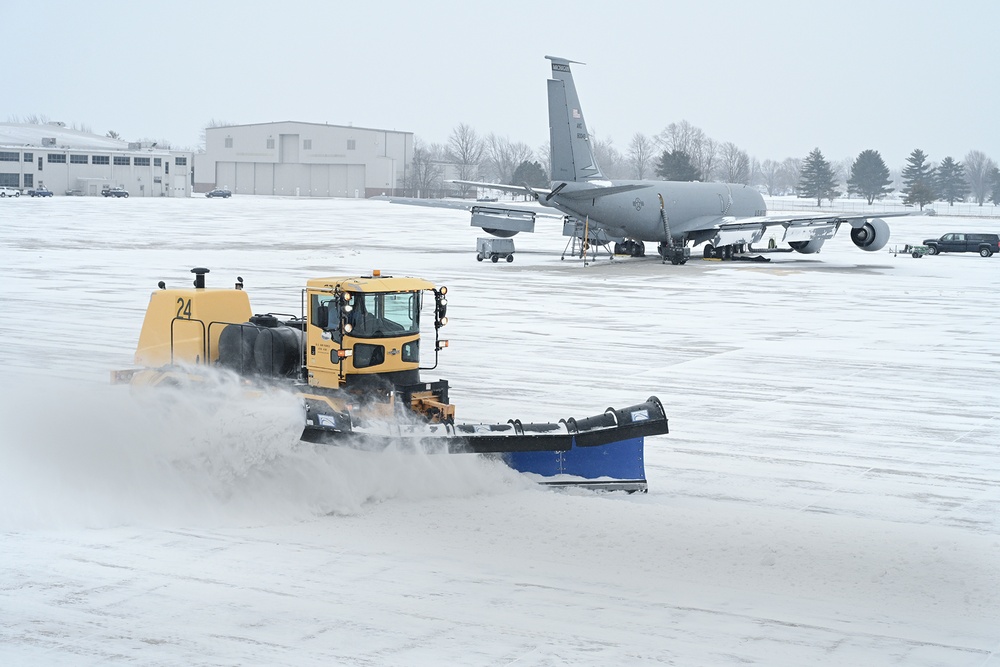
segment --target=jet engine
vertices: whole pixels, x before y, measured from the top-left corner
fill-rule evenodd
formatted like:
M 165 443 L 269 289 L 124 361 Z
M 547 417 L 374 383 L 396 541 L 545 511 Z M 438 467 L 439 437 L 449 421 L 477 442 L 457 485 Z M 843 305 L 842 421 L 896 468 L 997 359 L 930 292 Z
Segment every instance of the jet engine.
M 494 228 L 485 228 L 484 226 L 483 230 L 487 233 L 494 236 L 502 238 L 508 238 L 512 237 L 520 232 L 517 231 L 496 229 Z
M 882 249 L 888 242 L 890 235 L 890 230 L 888 225 L 882 218 L 873 218 L 864 222 L 861 226 L 852 228 L 851 233 L 851 238 L 855 245 L 861 249 L 867 251 L 877 251 Z
M 824 238 L 805 241 L 790 241 L 789 244 L 791 248 L 800 253 L 807 254 L 813 254 L 819 252 L 825 240 Z
M 480 227 L 487 233 L 500 238 L 510 238 L 522 231 L 529 232 L 534 232 L 535 216 L 534 212 L 481 206 L 473 206 L 472 211 L 471 225 Z

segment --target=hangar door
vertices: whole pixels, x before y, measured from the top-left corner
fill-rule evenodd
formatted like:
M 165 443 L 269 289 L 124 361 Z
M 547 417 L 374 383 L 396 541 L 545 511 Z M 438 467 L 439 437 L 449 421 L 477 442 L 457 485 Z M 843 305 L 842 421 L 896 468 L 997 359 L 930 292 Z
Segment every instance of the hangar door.
M 309 165 L 309 192 L 304 194 L 320 197 L 345 197 L 347 190 L 347 165 Z
M 216 162 L 216 168 L 215 181 L 216 187 L 227 187 L 231 188 L 235 187 L 236 181 L 236 163 L 230 162 Z
M 295 164 L 277 164 L 273 166 L 274 178 L 274 194 L 284 196 L 308 196 L 310 187 L 310 178 L 309 165 Z
M 235 182 L 228 184 L 232 192 L 239 194 L 255 194 L 255 167 L 254 163 L 244 162 L 236 163 L 236 175 Z
M 358 164 L 356 165 L 348 165 L 347 182 L 347 192 L 346 196 L 352 198 L 363 198 L 366 196 L 365 187 L 365 164 Z
M 271 163 L 255 163 L 255 194 L 266 195 L 274 195 L 274 165 Z

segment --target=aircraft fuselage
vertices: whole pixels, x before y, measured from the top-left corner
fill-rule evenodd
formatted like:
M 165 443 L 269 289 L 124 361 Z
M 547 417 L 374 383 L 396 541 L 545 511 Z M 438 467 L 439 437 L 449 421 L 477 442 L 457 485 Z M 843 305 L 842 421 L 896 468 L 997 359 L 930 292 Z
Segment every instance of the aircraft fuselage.
M 690 233 L 694 230 L 705 230 L 712 220 L 730 217 L 762 216 L 766 214 L 766 206 L 760 193 L 748 187 L 732 184 L 716 183 L 654 181 L 612 181 L 611 186 L 635 185 L 640 187 L 632 191 L 589 198 L 582 196 L 591 185 L 571 182 L 548 201 L 540 202 L 581 220 L 588 219 L 590 224 L 604 229 L 612 236 L 654 242 L 664 242 L 666 236 L 660 214 L 659 194 L 663 199 L 671 234 L 676 241 L 691 240 L 697 243 L 704 239 Z

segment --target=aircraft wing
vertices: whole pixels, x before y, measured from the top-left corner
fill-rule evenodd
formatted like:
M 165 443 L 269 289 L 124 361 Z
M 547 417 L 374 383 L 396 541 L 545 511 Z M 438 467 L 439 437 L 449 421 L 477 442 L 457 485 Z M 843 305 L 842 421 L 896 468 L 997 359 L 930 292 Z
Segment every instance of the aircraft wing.
M 847 224 L 853 228 L 863 228 L 868 222 L 885 218 L 918 215 L 922 212 L 834 213 L 819 215 L 786 214 L 749 217 L 744 218 L 708 216 L 694 220 L 687 229 L 699 242 L 707 240 L 716 246 L 736 244 L 751 244 L 759 241 L 769 230 L 778 227 L 783 228 L 783 235 L 780 240 L 788 243 L 795 242 L 822 241 L 834 237 L 841 224 Z
M 519 232 L 534 232 L 535 220 L 537 216 L 564 219 L 562 213 L 554 213 L 533 202 L 526 202 L 520 205 L 509 205 L 505 202 L 485 202 L 457 199 L 424 199 L 400 197 L 375 197 L 378 199 L 400 204 L 471 211 L 471 225 L 481 228 L 489 234 L 500 237 L 510 237 Z

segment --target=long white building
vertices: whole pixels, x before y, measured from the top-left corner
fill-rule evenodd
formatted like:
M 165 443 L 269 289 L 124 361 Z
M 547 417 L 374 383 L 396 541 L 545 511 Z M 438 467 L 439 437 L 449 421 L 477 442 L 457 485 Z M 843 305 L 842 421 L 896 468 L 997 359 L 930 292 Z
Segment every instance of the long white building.
M 413 134 L 409 132 L 301 122 L 287 121 L 206 128 L 206 151 L 195 156 L 195 192 L 204 192 L 216 187 L 225 187 L 238 194 L 360 198 L 401 193 L 413 155 Z
M 0 185 L 25 190 L 45 186 L 57 196 L 68 194 L 98 196 L 104 188 L 123 187 L 133 196 L 190 196 L 192 189 L 193 152 L 173 151 L 150 144 L 123 141 L 66 128 L 58 123 L 42 124 L 0 123 Z

